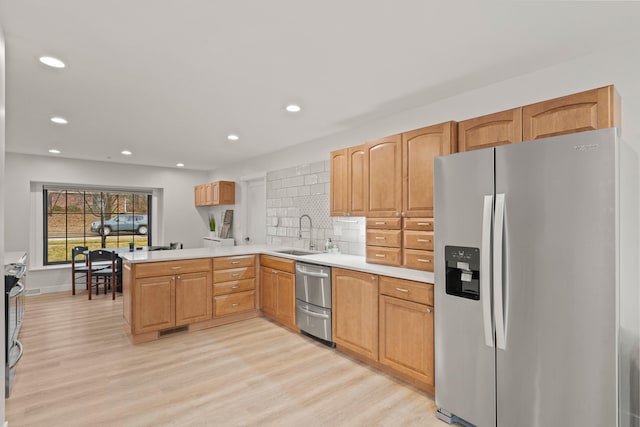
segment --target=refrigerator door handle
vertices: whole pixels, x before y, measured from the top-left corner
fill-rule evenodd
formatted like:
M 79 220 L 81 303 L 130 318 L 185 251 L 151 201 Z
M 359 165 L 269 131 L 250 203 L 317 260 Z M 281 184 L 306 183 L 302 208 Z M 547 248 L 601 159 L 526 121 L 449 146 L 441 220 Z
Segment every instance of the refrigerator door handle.
M 483 320 L 485 343 L 488 347 L 494 347 L 494 339 L 491 312 L 491 255 L 491 225 L 493 205 L 493 195 L 484 195 L 484 201 L 482 231 L 482 242 L 481 259 L 480 278 L 482 305 Z
M 506 350 L 505 320 L 503 290 L 503 239 L 504 224 L 505 194 L 496 194 L 495 220 L 493 246 L 493 263 L 494 305 L 496 328 L 496 345 L 498 349 Z

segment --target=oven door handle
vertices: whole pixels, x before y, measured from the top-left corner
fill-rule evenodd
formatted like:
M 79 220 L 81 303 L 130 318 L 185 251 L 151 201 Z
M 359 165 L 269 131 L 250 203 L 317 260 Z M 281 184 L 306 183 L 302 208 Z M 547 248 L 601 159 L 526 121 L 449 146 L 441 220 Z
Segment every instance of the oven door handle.
M 9 369 L 13 369 L 17 364 L 19 362 L 23 355 L 23 347 L 22 343 L 18 340 L 16 338 L 15 342 L 15 346 L 16 344 L 19 348 L 19 353 L 15 361 L 14 361 L 9 365 Z
M 296 266 L 297 271 L 302 274 L 314 277 L 328 278 L 330 276 L 326 273 L 318 272 L 313 272 L 306 270 L 302 269 L 298 266 Z
M 321 314 L 310 311 L 302 307 L 298 307 L 298 309 L 299 309 L 306 314 L 312 317 L 320 318 L 324 319 L 328 319 L 329 317 L 329 316 L 325 314 Z

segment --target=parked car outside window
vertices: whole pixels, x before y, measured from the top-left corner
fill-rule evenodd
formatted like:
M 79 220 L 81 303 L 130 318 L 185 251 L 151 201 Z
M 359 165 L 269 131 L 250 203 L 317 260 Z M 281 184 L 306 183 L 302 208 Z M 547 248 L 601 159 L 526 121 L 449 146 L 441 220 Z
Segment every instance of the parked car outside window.
M 148 222 L 147 215 L 135 214 L 119 214 L 107 220 L 105 220 L 102 226 L 100 221 L 92 222 L 90 231 L 107 236 L 114 232 L 134 232 L 142 235 L 146 235 L 148 231 Z

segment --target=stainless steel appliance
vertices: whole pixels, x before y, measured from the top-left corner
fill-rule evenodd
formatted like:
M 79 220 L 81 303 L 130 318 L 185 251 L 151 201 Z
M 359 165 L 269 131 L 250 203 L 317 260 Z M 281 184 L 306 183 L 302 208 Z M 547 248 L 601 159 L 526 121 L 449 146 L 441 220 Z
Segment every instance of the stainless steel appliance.
M 324 343 L 328 345 L 335 346 L 332 342 L 331 323 L 331 268 L 326 266 L 296 262 L 296 323 L 303 333 L 319 339 Z
M 24 315 L 24 282 L 26 278 L 26 259 L 22 258 L 16 263 L 9 264 L 5 266 L 5 359 L 5 398 L 10 397 L 10 391 L 15 373 L 16 367 L 23 354 L 23 347 L 18 338 Z
M 439 419 L 450 422 L 462 419 L 479 427 L 606 426 L 640 426 L 638 283 L 638 183 L 636 154 L 618 139 L 616 129 L 602 129 L 435 158 L 435 303 L 438 308 L 435 314 L 436 401 Z

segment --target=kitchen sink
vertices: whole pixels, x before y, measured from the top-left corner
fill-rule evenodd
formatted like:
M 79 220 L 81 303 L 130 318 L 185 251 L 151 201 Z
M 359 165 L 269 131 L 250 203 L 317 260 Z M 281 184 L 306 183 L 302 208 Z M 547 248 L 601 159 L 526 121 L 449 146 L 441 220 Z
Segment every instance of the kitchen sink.
M 273 252 L 284 254 L 299 256 L 310 255 L 316 254 L 318 252 L 313 252 L 309 251 L 292 249 L 287 249 L 289 250 L 281 250 L 275 251 Z

